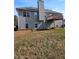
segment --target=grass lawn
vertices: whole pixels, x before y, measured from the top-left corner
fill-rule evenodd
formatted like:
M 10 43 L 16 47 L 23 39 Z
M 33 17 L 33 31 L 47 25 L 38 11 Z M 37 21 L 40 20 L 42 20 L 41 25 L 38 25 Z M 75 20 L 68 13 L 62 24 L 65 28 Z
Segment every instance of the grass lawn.
M 15 31 L 14 34 L 15 38 L 14 36 L 15 39 L 14 42 L 15 40 L 14 47 L 14 58 L 17 59 L 65 59 L 65 30 L 61 28 L 59 29 L 55 29 L 40 31 L 33 31 L 33 32 L 29 30 Z

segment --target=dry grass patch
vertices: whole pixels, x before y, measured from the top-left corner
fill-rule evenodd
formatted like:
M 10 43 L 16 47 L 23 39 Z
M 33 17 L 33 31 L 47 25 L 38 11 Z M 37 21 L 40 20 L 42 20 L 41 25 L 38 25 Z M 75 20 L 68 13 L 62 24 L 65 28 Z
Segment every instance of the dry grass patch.
M 64 47 L 65 41 L 64 43 L 65 39 L 65 36 L 64 29 L 55 29 L 51 30 L 39 31 L 32 31 L 34 32 L 28 31 L 23 30 L 25 31 L 19 31 L 15 32 L 15 46 L 14 50 L 15 52 L 15 56 L 14 54 L 15 59 L 65 59 L 65 55 L 64 57 L 65 51 L 64 53 L 65 48 L 64 50 L 65 46 Z

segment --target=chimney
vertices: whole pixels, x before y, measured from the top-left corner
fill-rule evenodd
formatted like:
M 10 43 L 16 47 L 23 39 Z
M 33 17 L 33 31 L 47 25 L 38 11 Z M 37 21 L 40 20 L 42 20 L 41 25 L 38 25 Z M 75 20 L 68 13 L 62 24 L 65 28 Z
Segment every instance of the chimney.
M 39 0 L 37 1 L 38 5 L 38 10 L 39 20 L 41 21 L 45 21 L 45 15 L 44 4 L 44 0 Z

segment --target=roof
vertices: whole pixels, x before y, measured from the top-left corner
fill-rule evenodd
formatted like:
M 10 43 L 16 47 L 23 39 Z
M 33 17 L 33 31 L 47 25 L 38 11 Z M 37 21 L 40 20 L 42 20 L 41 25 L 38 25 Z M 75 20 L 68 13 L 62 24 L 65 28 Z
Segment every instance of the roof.
M 63 19 L 63 17 L 62 13 L 56 11 L 48 10 L 50 9 L 45 9 L 45 13 L 49 14 L 48 15 L 47 20 L 51 20 L 58 19 L 56 20 Z M 24 10 L 27 11 L 25 10 L 29 11 L 38 12 L 38 8 L 34 7 L 19 7 L 21 8 L 16 8 L 16 10 Z M 50 16 L 50 14 L 51 14 L 51 15 Z
M 20 8 L 16 8 L 16 10 L 27 10 L 34 11 L 38 11 L 38 8 L 34 7 L 18 7 Z M 54 11 L 47 9 L 45 9 L 45 12 L 48 13 L 59 13 L 61 12 Z

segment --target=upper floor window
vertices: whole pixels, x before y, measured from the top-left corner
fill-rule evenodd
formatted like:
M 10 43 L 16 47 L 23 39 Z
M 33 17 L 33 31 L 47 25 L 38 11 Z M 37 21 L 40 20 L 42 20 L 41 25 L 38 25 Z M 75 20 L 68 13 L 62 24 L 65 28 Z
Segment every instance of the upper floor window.
M 30 15 L 28 11 L 27 13 L 27 17 L 30 17 Z
M 37 16 L 37 12 L 34 12 L 34 15 Z
M 26 12 L 23 12 L 23 17 L 26 17 Z
M 30 17 L 29 12 L 23 12 L 23 17 Z
M 37 16 L 37 12 L 34 12 L 34 17 L 37 21 L 38 14 Z

